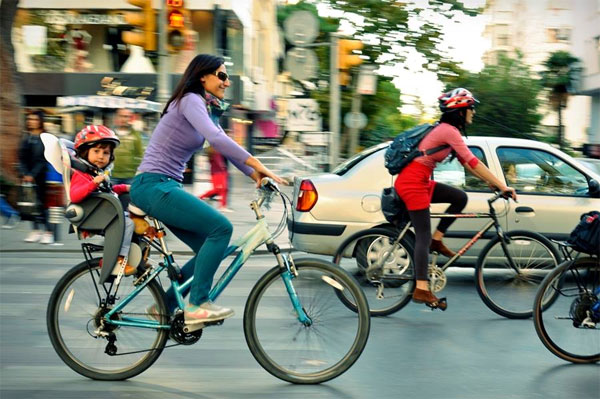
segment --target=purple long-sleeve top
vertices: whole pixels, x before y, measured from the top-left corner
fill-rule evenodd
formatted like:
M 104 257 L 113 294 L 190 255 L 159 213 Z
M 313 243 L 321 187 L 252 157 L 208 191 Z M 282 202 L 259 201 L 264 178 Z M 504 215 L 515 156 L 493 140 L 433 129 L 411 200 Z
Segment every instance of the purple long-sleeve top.
M 227 135 L 220 126 L 214 124 L 209 115 L 206 102 L 200 95 L 193 93 L 187 93 L 178 103 L 172 102 L 169 106 L 168 111 L 160 120 L 151 137 L 138 171 L 163 174 L 181 181 L 187 162 L 195 152 L 201 149 L 206 139 L 219 152 L 224 156 L 246 175 L 250 175 L 253 169 L 244 163 L 251 155 Z

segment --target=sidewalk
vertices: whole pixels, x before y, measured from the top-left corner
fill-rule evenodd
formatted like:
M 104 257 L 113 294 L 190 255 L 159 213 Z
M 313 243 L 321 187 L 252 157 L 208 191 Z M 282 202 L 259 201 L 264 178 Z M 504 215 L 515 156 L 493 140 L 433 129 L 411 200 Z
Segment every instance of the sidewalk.
M 24 239 L 32 229 L 30 222 L 20 222 L 13 230 L 0 229 L 0 258 L 2 253 L 25 252 L 35 253 L 44 252 L 81 253 L 81 243 L 74 234 L 68 234 L 69 225 L 66 219 L 59 229 L 59 240 L 57 244 L 47 245 L 36 243 L 25 243 Z M 229 208 L 235 211 L 224 215 L 233 223 L 233 232 L 232 241 L 242 236 L 252 228 L 256 222 L 255 216 L 249 206 L 250 201 L 256 197 L 256 191 L 252 182 L 240 173 L 234 172 L 232 176 L 232 189 L 230 193 Z M 281 199 L 278 195 L 273 201 L 270 210 L 262 209 L 271 231 L 274 232 L 283 214 L 283 205 Z M 172 233 L 167 232 L 166 240 L 169 249 L 176 255 L 193 255 L 192 251 Z M 275 241 L 282 249 L 290 249 L 290 244 L 288 238 L 287 224 L 285 230 Z M 85 241 L 98 244 L 102 243 L 104 237 L 94 237 Z M 291 199 L 292 187 L 283 187 L 282 189 Z M 257 253 L 265 253 L 267 247 L 263 246 L 257 248 Z M 192 185 L 185 185 L 186 190 L 192 192 Z

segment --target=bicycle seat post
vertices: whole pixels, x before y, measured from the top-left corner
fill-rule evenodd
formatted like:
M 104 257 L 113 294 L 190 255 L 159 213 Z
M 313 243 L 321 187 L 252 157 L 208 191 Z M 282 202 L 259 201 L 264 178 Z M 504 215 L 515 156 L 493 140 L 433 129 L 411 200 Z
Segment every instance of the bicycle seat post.
M 153 224 L 156 231 L 156 235 L 160 243 L 163 253 L 167 255 L 171 255 L 171 252 L 169 250 L 165 238 L 164 240 L 165 235 L 165 231 L 164 226 L 161 222 L 154 218 L 150 217 L 149 217 L 151 220 Z

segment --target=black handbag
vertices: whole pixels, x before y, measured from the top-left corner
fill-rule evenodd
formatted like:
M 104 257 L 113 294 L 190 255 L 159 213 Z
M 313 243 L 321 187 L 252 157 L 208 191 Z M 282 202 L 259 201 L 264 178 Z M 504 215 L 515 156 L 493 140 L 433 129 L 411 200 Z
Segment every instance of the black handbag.
M 17 209 L 20 215 L 21 220 L 35 221 L 38 216 L 41 215 L 41 205 L 38 200 L 36 190 L 36 185 L 31 183 L 24 183 L 20 186 L 19 197 L 17 204 Z
M 410 220 L 407 208 L 403 200 L 398 195 L 394 187 L 392 186 L 383 189 L 381 197 L 381 206 L 382 212 L 387 221 L 399 227 L 406 223 Z

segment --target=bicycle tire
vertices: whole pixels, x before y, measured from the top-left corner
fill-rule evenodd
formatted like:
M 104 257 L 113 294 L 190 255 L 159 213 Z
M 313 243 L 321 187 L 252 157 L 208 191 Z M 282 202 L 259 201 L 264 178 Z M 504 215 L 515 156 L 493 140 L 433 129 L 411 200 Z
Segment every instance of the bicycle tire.
M 383 284 L 383 297 L 377 297 L 377 286 L 371 283 L 365 274 L 365 270 L 374 262 L 381 258 L 398 236 L 399 230 L 387 228 L 372 228 L 357 233 L 345 240 L 336 251 L 332 262 L 352 275 L 357 279 L 367 298 L 371 316 L 386 316 L 397 312 L 409 303 L 415 286 L 413 253 L 414 243 L 411 236 L 406 235 L 399 241 L 399 246 L 388 258 L 383 268 L 383 274 L 380 280 Z M 351 300 L 342 293 L 338 292 L 341 301 L 350 309 L 355 310 L 356 306 Z
M 504 317 L 514 319 L 523 319 L 531 317 L 533 312 L 532 306 L 534 298 L 540 283 L 547 274 L 557 266 L 561 258 L 556 248 L 547 238 L 540 234 L 529 231 L 509 231 L 504 234 L 510 239 L 506 247 L 500 237 L 496 236 L 485 246 L 478 258 L 475 273 L 476 286 L 479 296 L 492 311 Z M 507 257 L 507 250 L 518 269 L 518 273 L 510 267 Z
M 104 350 L 108 341 L 103 338 L 94 338 L 92 334 L 98 323 L 100 313 L 98 295 L 94 287 L 99 277 L 99 258 L 90 260 L 90 265 L 85 261 L 73 267 L 59 280 L 50 297 L 46 314 L 48 334 L 53 347 L 64 363 L 79 374 L 95 380 L 124 380 L 140 374 L 152 365 L 159 357 L 166 343 L 169 331 L 165 329 L 146 329 L 131 327 L 116 327 L 113 331 L 117 338 L 115 345 L 124 353 L 139 349 L 150 349 L 150 351 L 131 355 L 111 356 L 107 355 Z M 129 310 L 137 309 L 141 312 L 145 312 L 145 307 L 152 304 L 149 300 L 153 300 L 158 309 L 163 324 L 167 323 L 166 316 L 167 312 L 162 287 L 153 279 L 125 308 Z M 119 289 L 119 299 L 124 299 L 127 295 L 126 288 L 133 289 L 133 277 L 123 277 Z M 143 347 L 145 340 L 142 338 L 149 338 L 148 342 L 153 341 L 149 348 Z M 117 364 L 122 360 L 125 364 Z M 97 286 L 100 290 L 103 286 Z
M 294 260 L 298 275 L 292 279 L 292 283 L 305 312 L 313 321 L 309 327 L 298 321 L 298 317 L 290 302 L 290 298 L 280 274 L 287 271 L 277 266 L 269 270 L 259 279 L 249 295 L 244 314 L 244 331 L 247 344 L 253 356 L 264 369 L 274 376 L 285 381 L 297 384 L 317 384 L 333 379 L 348 370 L 356 361 L 364 350 L 370 331 L 370 320 L 367 301 L 362 291 L 352 277 L 331 263 L 320 259 L 306 258 Z M 356 313 L 342 305 L 333 291 L 338 289 L 349 290 L 356 299 L 358 306 Z
M 588 328 L 575 327 L 574 322 L 577 318 L 577 313 L 573 313 L 581 303 L 582 293 L 579 288 L 583 287 L 593 293 L 600 285 L 600 263 L 598 258 L 581 258 L 577 260 L 564 262 L 544 279 L 536 295 L 534 305 L 534 323 L 537 335 L 548 350 L 558 357 L 573 363 L 596 363 L 600 361 L 600 323 L 597 323 L 595 328 Z M 554 296 L 555 300 L 548 306 L 546 296 Z

